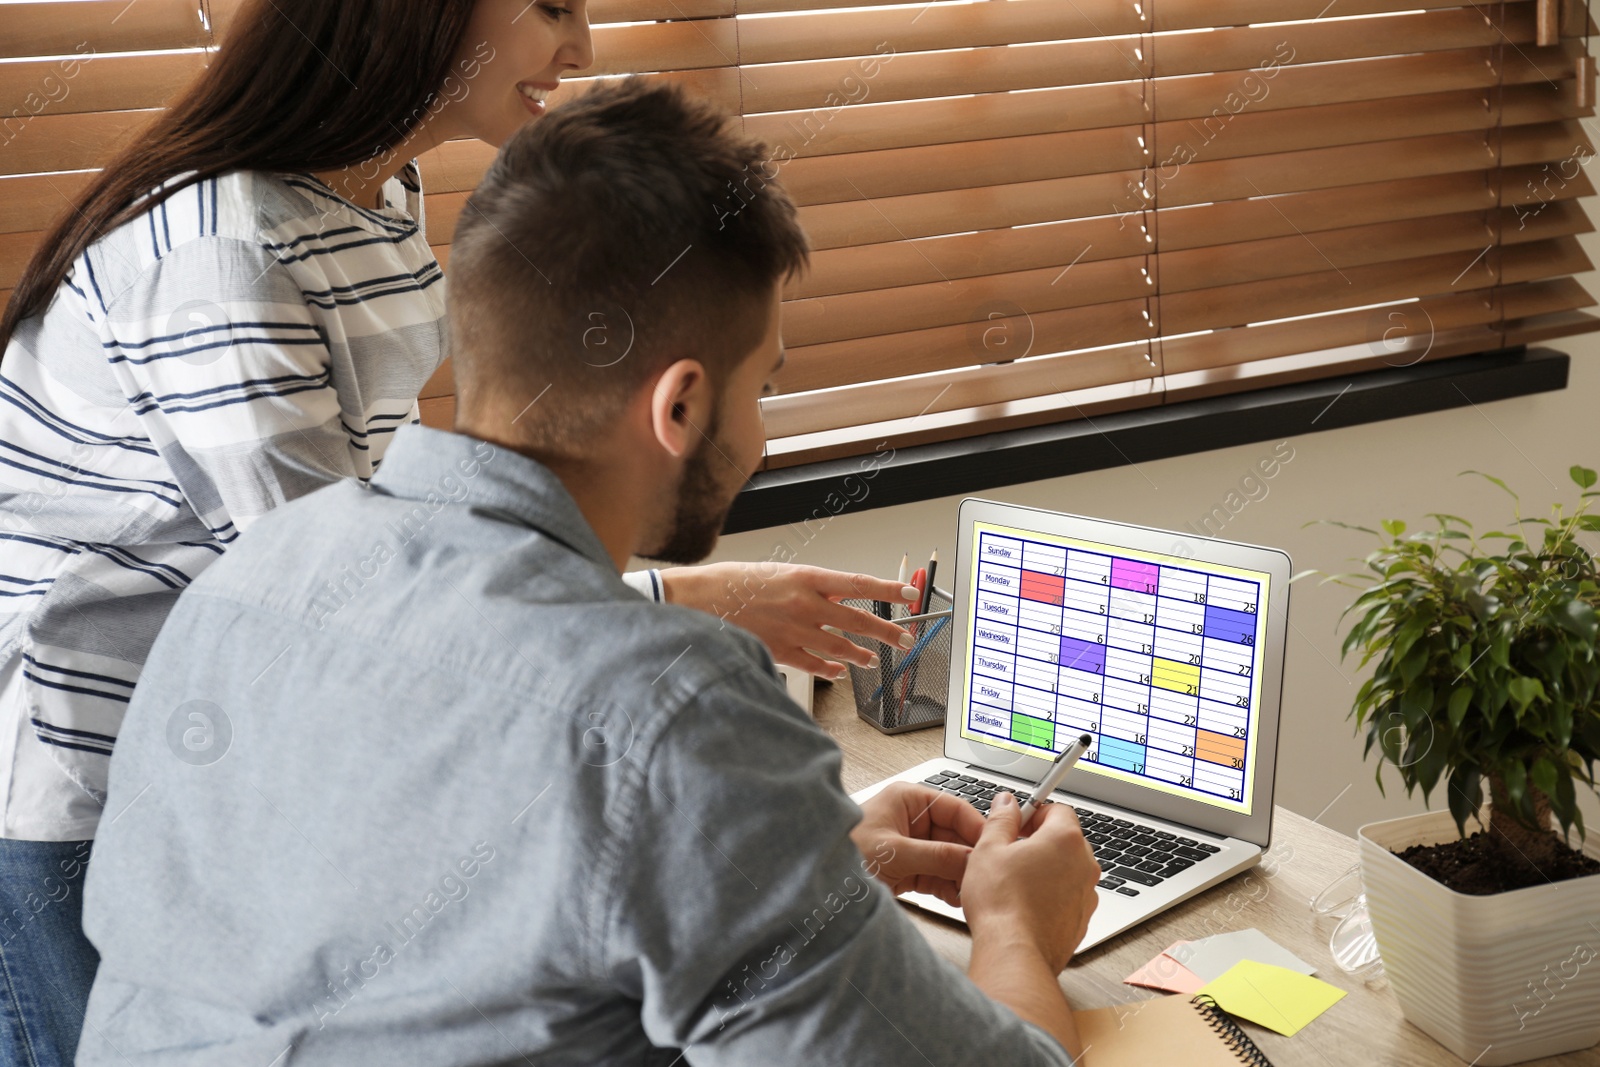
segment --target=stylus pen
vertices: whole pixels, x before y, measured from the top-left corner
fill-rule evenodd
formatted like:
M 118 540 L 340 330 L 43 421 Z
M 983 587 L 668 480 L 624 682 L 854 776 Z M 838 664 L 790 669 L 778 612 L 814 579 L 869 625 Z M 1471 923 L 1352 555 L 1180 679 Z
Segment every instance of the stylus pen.
M 1092 744 L 1092 737 L 1087 734 L 1082 734 L 1059 755 L 1036 788 L 1032 797 L 1022 804 L 1020 819 L 1025 823 L 1037 808 L 1046 802 L 1081 756 Z

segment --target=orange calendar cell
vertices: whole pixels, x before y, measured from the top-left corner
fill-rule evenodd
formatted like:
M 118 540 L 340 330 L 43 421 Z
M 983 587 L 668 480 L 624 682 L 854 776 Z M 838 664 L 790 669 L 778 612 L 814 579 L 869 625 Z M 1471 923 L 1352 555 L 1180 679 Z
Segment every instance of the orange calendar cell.
M 1195 758 L 1227 767 L 1242 767 L 1245 750 L 1245 739 L 1204 730 L 1198 730 L 1197 735 Z

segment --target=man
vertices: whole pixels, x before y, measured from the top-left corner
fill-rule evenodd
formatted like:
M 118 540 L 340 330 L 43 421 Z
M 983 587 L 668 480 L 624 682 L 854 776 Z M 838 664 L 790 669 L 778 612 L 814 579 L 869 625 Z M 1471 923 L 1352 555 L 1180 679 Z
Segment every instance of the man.
M 762 456 L 759 398 L 781 365 L 780 287 L 808 258 L 792 201 L 771 181 L 750 198 L 728 199 L 762 164 L 763 148 L 729 132 L 722 116 L 672 89 L 630 82 L 595 90 L 509 141 L 462 216 L 451 263 L 458 432 L 403 427 L 370 489 L 341 483 L 276 510 L 185 592 L 153 649 L 113 760 L 108 814 L 86 893 L 85 928 L 101 954 L 79 1064 L 718 1064 L 1066 1064 L 1079 1048 L 1056 977 L 1086 929 L 1099 872 L 1069 807 L 1049 806 L 1023 831 L 1014 801 L 998 800 L 988 820 L 955 798 L 901 786 L 859 808 L 840 789 L 838 748 L 784 695 L 760 642 L 699 612 L 647 602 L 618 578 L 632 554 L 688 563 L 711 550 L 732 499 Z M 964 903 L 974 937 L 967 976 L 935 956 L 889 895 L 913 887 Z

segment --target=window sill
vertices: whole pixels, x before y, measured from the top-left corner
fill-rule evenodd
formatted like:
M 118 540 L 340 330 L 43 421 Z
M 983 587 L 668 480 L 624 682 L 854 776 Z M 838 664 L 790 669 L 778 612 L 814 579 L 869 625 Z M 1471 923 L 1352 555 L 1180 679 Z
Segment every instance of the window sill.
M 758 472 L 736 500 L 723 532 L 736 533 L 1045 479 L 1330 429 L 1341 428 L 1561 389 L 1567 386 L 1570 356 L 1553 349 L 1516 347 L 1383 370 L 1245 392 L 910 447 L 870 455 Z

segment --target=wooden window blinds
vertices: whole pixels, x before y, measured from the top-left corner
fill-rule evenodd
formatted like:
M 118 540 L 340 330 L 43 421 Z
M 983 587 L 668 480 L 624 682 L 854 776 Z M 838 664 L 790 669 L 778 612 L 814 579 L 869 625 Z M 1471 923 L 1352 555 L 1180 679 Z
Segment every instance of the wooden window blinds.
M 1579 121 L 1595 113 L 1590 14 L 1582 0 L 942 0 L 917 5 L 823 0 L 590 0 L 597 64 L 586 76 L 640 75 L 677 81 L 741 116 L 746 132 L 765 141 L 815 248 L 811 271 L 786 291 L 783 331 L 790 359 L 765 410 L 773 467 L 1306 379 L 1418 362 L 1596 330 L 1592 299 L 1571 276 L 1592 268 L 1575 236 L 1593 228 L 1578 200 L 1594 192 L 1585 168 L 1595 152 Z M 0 293 L 10 289 L 43 228 L 113 147 L 134 134 L 216 48 L 238 0 L 63 0 L 0 4 Z M 430 240 L 446 268 L 453 225 L 493 150 L 461 140 L 422 157 Z M 453 408 L 448 366 L 423 391 L 424 420 L 448 426 Z M 587 77 L 563 86 L 552 102 L 582 90 Z M 759 180 L 729 197 L 759 195 Z

